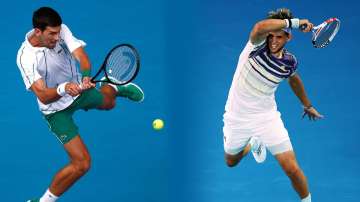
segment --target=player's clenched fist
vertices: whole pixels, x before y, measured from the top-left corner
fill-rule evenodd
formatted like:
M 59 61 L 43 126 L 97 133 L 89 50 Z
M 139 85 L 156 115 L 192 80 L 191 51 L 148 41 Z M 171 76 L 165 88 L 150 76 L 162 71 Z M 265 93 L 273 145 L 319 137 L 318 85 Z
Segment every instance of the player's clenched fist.
M 72 96 L 76 96 L 80 94 L 82 90 L 78 84 L 74 83 L 68 83 L 65 85 L 65 89 L 66 93 Z

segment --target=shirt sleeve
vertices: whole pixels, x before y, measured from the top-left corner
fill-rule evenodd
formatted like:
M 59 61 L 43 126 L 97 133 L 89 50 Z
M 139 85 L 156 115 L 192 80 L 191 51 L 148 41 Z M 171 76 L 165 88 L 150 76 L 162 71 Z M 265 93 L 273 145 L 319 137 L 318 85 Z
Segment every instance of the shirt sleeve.
M 294 76 L 296 74 L 298 66 L 298 62 L 295 56 L 292 56 L 293 62 L 292 72 L 290 76 Z
M 68 27 L 64 24 L 61 25 L 60 38 L 64 40 L 65 43 L 70 51 L 71 52 L 72 52 L 76 49 L 82 46 L 83 48 L 86 44 L 85 42 L 74 37 L 72 33 Z
M 264 40 L 256 44 L 253 44 L 250 39 L 248 42 L 249 43 L 253 46 L 254 50 L 255 50 L 261 47 L 265 44 L 266 40 L 265 38 Z
M 266 48 L 266 40 L 262 40 L 264 41 L 257 43 L 259 44 L 251 44 L 253 43 L 249 40 L 248 44 L 250 44 L 251 48 L 251 53 L 250 51 L 249 57 L 251 57 L 258 54 L 260 50 L 264 50 L 262 49 Z
M 35 56 L 33 57 L 22 50 L 20 50 L 18 54 L 17 60 L 17 64 L 19 68 L 25 85 L 27 90 L 29 90 L 33 83 L 39 79 L 41 79 L 41 77 L 38 71 L 37 70 L 37 65 L 36 61 Z

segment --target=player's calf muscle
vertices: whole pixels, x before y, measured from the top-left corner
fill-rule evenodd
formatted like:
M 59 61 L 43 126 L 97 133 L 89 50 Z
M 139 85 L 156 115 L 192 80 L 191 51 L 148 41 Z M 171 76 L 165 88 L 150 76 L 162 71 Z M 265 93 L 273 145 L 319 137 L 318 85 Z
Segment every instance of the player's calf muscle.
M 104 110 L 109 110 L 115 107 L 116 103 L 116 91 L 111 87 L 107 85 L 106 86 L 102 86 L 100 90 L 103 95 L 103 104 L 98 108 Z

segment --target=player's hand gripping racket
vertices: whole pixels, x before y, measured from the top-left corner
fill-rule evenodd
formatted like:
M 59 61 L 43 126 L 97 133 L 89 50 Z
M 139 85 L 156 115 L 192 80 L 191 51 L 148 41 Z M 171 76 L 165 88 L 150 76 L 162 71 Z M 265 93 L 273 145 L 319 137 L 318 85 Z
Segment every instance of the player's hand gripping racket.
M 123 85 L 128 83 L 132 81 L 136 77 L 140 67 L 140 57 L 138 52 L 132 45 L 128 44 L 121 44 L 116 46 L 112 49 L 110 51 L 107 55 L 102 65 L 98 71 L 95 75 L 90 81 L 94 83 L 101 82 L 105 82 L 117 85 Z
M 333 39 L 337 33 L 340 27 L 340 20 L 336 18 L 330 18 L 319 25 L 312 28 L 312 34 L 313 32 L 312 38 L 312 42 L 314 47 L 317 48 L 323 48 L 329 44 Z M 300 26 L 301 31 L 302 30 L 306 29 L 306 24 Z

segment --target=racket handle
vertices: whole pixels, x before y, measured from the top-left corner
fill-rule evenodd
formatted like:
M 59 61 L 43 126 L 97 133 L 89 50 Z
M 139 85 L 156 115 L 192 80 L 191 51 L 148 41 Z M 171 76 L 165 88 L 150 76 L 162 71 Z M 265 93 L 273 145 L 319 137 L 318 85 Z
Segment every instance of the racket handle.
M 307 28 L 307 24 L 303 24 L 301 25 L 300 25 L 299 29 L 302 31 L 306 29 Z

